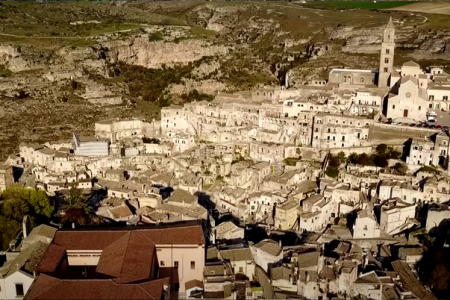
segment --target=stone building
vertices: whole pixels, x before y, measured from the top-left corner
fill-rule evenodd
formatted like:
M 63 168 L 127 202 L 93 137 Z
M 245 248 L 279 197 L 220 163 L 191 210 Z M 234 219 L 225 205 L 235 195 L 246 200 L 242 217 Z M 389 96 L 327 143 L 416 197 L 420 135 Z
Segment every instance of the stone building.
M 378 87 L 382 88 L 389 87 L 389 80 L 390 76 L 393 71 L 394 54 L 395 46 L 395 28 L 392 21 L 392 17 L 390 19 L 385 29 L 384 28 L 383 40 L 381 48 L 380 63 L 378 81 Z
M 343 115 L 327 114 L 323 114 L 317 114 L 314 119 L 314 124 L 312 142 L 312 147 L 321 149 L 362 146 L 367 144 L 369 139 L 369 131 L 373 124 L 373 119 L 368 119 Z
M 353 229 L 353 238 L 357 239 L 360 238 L 376 238 L 380 237 L 380 229 L 375 216 L 372 211 L 365 209 L 358 212 Z
M 111 119 L 100 121 L 95 123 L 95 135 L 97 138 L 106 139 L 113 143 L 121 140 L 128 137 L 135 136 L 142 137 L 143 121 L 139 119 L 117 119 Z
M 404 230 L 410 227 L 407 220 L 415 218 L 416 209 L 416 205 L 412 204 L 405 203 L 398 199 L 393 199 L 384 202 L 381 206 L 380 223 L 380 229 L 386 233 L 391 235 Z

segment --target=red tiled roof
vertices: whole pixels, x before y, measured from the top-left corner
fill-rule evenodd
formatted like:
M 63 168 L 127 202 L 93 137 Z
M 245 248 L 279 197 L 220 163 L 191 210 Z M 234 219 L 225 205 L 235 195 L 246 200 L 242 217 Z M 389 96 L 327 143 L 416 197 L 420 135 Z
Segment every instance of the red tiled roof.
M 39 273 L 43 272 L 47 272 L 50 273 L 55 271 L 58 266 L 65 255 L 66 254 L 66 250 L 65 248 L 58 245 L 51 243 L 47 249 L 36 270 Z
M 131 231 L 125 229 L 113 230 L 106 230 L 99 228 L 95 228 L 91 230 L 68 230 L 58 231 L 55 236 L 53 243 L 57 244 L 69 250 L 102 250 L 126 234 Z M 167 228 L 143 229 L 138 229 L 132 230 L 140 232 L 149 239 L 154 242 L 155 245 L 168 244 L 204 244 L 204 239 L 202 229 L 200 225 L 196 225 L 192 226 Z
M 155 298 L 153 299 L 161 299 L 164 290 L 159 287 L 166 285 L 169 286 L 170 284 L 170 278 L 161 278 L 163 279 L 159 279 L 147 282 L 141 283 L 140 286 L 141 287 L 150 294 Z
M 197 287 L 203 289 L 204 287 L 203 282 L 199 280 L 194 279 L 194 280 L 187 281 L 185 284 L 185 289 L 188 290 L 192 288 Z
M 113 280 L 117 283 L 128 283 L 147 279 L 151 277 L 151 269 L 153 265 L 155 246 L 153 242 L 147 238 L 139 231 L 131 231 L 126 234 L 105 248 L 102 252 L 96 270 L 97 272 L 117 278 L 118 279 Z
M 44 274 L 40 274 L 29 291 L 29 292 L 23 299 L 113 299 L 161 299 L 162 294 L 164 289 L 164 285 L 171 283 L 169 278 L 155 280 L 138 284 L 118 284 L 109 279 L 105 280 L 92 280 L 88 279 L 76 280 L 61 280 Z

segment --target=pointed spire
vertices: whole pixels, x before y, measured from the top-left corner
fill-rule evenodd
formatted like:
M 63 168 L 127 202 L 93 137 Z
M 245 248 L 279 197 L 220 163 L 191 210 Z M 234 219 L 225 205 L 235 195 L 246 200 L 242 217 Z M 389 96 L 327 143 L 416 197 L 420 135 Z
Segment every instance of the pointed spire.
M 391 28 L 395 27 L 392 20 L 392 16 L 391 15 L 388 23 L 386 27 L 391 27 Z

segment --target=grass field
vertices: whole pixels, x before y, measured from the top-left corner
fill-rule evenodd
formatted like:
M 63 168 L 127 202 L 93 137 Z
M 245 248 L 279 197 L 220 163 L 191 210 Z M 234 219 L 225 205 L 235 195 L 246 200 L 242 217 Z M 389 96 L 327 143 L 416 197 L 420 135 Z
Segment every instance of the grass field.
M 390 9 L 414 3 L 410 1 L 375 1 L 377 2 L 369 1 L 322 1 L 320 2 L 308 2 L 304 5 L 311 8 L 330 9 L 370 9 Z
M 390 9 L 396 10 L 412 12 L 419 12 L 424 13 L 435 14 L 450 15 L 450 2 L 446 2 L 442 1 L 434 2 L 429 1 L 427 2 L 417 2 L 404 6 L 393 8 Z M 449 19 L 446 20 L 450 23 Z

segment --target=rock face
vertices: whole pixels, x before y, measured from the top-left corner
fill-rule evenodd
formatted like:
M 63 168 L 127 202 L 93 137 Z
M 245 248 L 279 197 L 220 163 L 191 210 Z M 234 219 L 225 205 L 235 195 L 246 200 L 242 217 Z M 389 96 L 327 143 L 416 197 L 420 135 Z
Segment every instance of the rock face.
M 172 66 L 179 63 L 184 64 L 198 60 L 205 56 L 225 55 L 228 51 L 228 47 L 217 45 L 211 45 L 206 41 L 198 39 L 186 40 L 178 43 L 172 42 L 152 42 L 142 38 L 138 38 L 131 42 L 123 41 L 117 41 L 105 43 L 109 50 L 113 58 L 126 63 L 151 68 L 159 68 L 164 64 L 168 66 Z
M 195 89 L 196 90 L 201 93 L 210 94 L 215 94 L 216 92 L 226 90 L 227 86 L 222 82 L 214 80 L 208 80 L 196 81 L 189 79 L 184 79 L 182 84 L 177 84 L 171 85 L 168 89 L 171 94 L 176 94 L 178 95 L 187 94 Z

